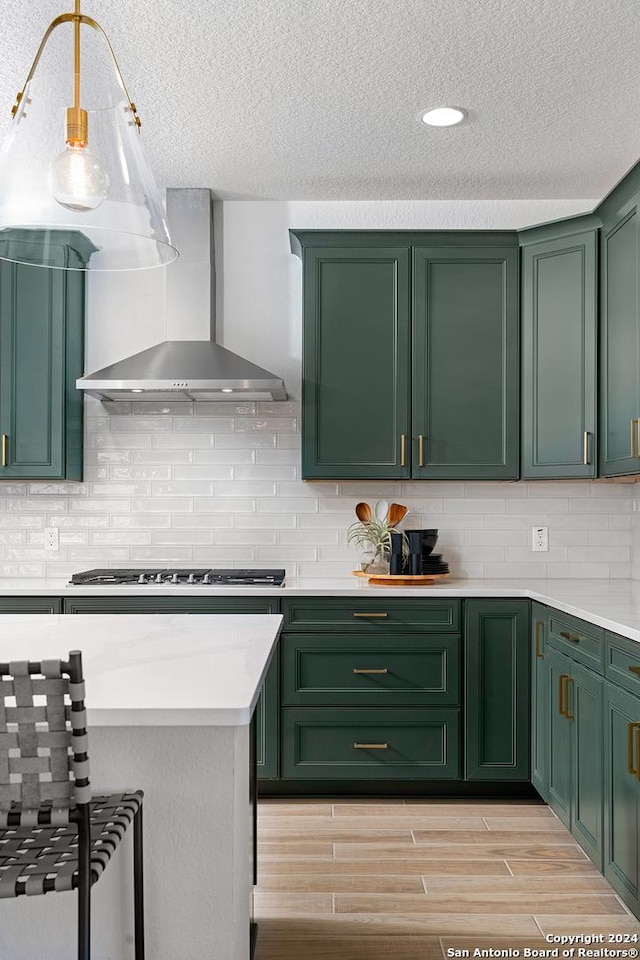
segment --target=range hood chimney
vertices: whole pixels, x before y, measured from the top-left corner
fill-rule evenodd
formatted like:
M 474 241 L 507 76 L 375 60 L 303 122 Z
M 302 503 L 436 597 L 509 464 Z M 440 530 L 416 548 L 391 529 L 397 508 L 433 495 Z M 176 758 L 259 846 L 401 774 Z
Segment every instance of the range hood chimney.
M 213 201 L 210 189 L 198 188 L 172 189 L 167 189 L 167 214 L 172 240 L 180 252 L 180 257 L 166 268 L 166 304 L 169 328 L 179 320 L 184 328 L 200 322 L 196 329 L 208 329 L 210 340 L 167 340 L 77 380 L 76 387 L 101 400 L 147 400 L 164 401 L 187 400 L 287 400 L 287 393 L 282 379 L 221 346 L 215 342 L 215 278 L 213 248 Z

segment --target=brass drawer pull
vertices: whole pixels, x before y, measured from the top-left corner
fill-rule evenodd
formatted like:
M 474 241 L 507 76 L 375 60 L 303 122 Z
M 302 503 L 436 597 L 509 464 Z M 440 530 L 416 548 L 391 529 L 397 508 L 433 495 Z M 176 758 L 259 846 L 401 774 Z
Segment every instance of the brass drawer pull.
M 357 743 L 357 742 L 353 744 L 354 749 L 381 750 L 389 749 L 387 743 Z
M 589 465 L 589 431 L 584 431 L 583 438 L 583 465 Z
M 406 435 L 402 433 L 401 438 L 401 467 L 406 467 Z
M 640 666 L 629 666 L 629 671 L 640 677 Z
M 568 675 L 564 674 L 559 675 L 558 694 L 559 699 L 558 702 L 558 708 L 560 716 L 566 717 L 566 714 L 564 704 L 564 681 L 568 679 Z
M 561 631 L 560 636 L 572 642 L 578 643 L 580 641 L 580 637 L 565 631 Z
M 388 612 L 378 612 L 364 613 L 354 612 L 353 616 L 357 618 L 388 618 Z
M 544 625 L 542 621 L 536 621 L 535 628 L 535 654 L 536 658 L 541 659 L 545 659 L 544 655 L 540 651 L 540 630 Z
M 388 674 L 388 668 L 376 669 L 362 669 L 354 668 L 353 671 L 354 674 L 375 674 L 384 675 Z
M 638 730 L 640 727 L 639 723 L 630 722 L 628 725 L 628 772 L 630 775 L 638 777 L 638 769 L 634 765 L 634 747 L 633 736 L 634 730 Z
M 424 467 L 424 436 L 420 434 L 418 438 L 419 454 L 419 467 Z
M 2 434 L 2 448 L 1 452 L 2 462 L 2 467 L 7 467 L 7 439 L 8 439 L 6 434 Z

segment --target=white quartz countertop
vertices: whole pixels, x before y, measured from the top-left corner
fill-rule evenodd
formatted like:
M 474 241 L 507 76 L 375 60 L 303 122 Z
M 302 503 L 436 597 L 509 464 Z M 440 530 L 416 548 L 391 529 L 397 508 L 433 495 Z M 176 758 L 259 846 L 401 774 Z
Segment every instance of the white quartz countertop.
M 40 580 L 36 579 L 0 580 L 0 597 L 52 596 L 73 597 L 161 596 L 220 597 L 267 597 L 288 598 L 301 596 L 335 598 L 342 597 L 381 598 L 433 597 L 483 598 L 514 597 L 530 598 L 640 642 L 640 581 L 626 579 L 603 581 L 586 579 L 582 580 L 448 579 L 426 587 L 393 587 L 369 585 L 367 581 L 353 576 L 333 579 L 311 578 L 303 579 L 287 578 L 283 587 L 241 587 L 136 585 L 132 586 L 91 587 L 69 586 L 62 580 Z
M 1 618 L 0 662 L 20 659 L 65 658 L 70 650 L 81 649 L 87 687 L 86 700 L 90 726 L 241 726 L 249 723 L 283 622 L 281 615 L 112 615 L 56 615 L 49 617 L 9 614 Z

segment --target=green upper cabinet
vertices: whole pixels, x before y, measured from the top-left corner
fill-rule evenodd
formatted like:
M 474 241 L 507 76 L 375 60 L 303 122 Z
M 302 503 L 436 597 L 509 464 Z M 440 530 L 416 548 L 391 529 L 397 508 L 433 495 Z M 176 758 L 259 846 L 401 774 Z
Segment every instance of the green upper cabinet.
M 518 251 L 514 241 L 511 246 L 490 246 L 491 237 L 479 235 L 474 246 L 422 246 L 414 248 L 413 331 L 413 477 L 417 479 L 514 479 L 518 478 L 519 384 Z M 465 242 L 462 234 L 457 243 Z
M 600 382 L 601 386 L 600 471 L 604 477 L 640 473 L 640 324 L 638 290 L 640 275 L 639 215 L 640 193 L 615 209 L 615 193 L 603 205 L 603 226 L 601 236 L 601 307 Z
M 0 261 L 0 427 L 1 439 L 0 478 L 51 479 L 81 480 L 82 476 L 82 393 L 75 388 L 75 379 L 81 375 L 83 366 L 84 274 L 80 269 L 58 269 L 66 265 L 77 268 L 93 249 L 82 235 L 60 231 L 60 244 L 47 249 L 52 268 L 32 266 L 23 263 Z M 19 245 L 22 257 L 33 256 L 34 261 L 42 261 L 38 231 L 17 230 L 3 233 L 0 243 L 4 252 L 10 254 Z
M 519 369 L 517 235 L 512 232 L 397 232 L 297 231 L 291 234 L 292 248 L 303 259 L 303 375 L 302 470 L 304 479 L 490 479 L 513 479 L 518 477 Z
M 409 353 L 410 253 L 407 247 L 394 248 L 391 236 L 387 246 L 313 246 L 304 250 L 304 364 L 302 430 L 302 474 L 304 478 L 405 478 L 410 476 L 408 453 L 409 429 Z
M 520 238 L 522 248 L 522 452 L 521 473 L 524 478 L 595 478 L 597 461 L 596 440 L 597 250 L 597 218 L 588 216 L 522 232 Z

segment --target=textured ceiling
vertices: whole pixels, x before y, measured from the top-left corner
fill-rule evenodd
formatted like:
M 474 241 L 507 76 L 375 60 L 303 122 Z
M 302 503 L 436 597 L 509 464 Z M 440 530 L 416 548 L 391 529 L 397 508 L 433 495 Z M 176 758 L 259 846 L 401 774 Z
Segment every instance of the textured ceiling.
M 637 0 L 355 0 L 139 0 L 134 4 L 86 0 L 82 9 L 100 21 L 109 35 L 142 118 L 145 143 L 159 184 L 207 185 L 226 198 L 353 199 L 595 198 L 603 196 L 640 155 L 640 10 Z M 0 135 L 6 132 L 10 107 L 49 19 L 72 6 L 70 0 L 6 0 L 0 44 Z M 466 107 L 470 119 L 459 128 L 433 130 L 415 121 L 420 109 L 447 103 Z

